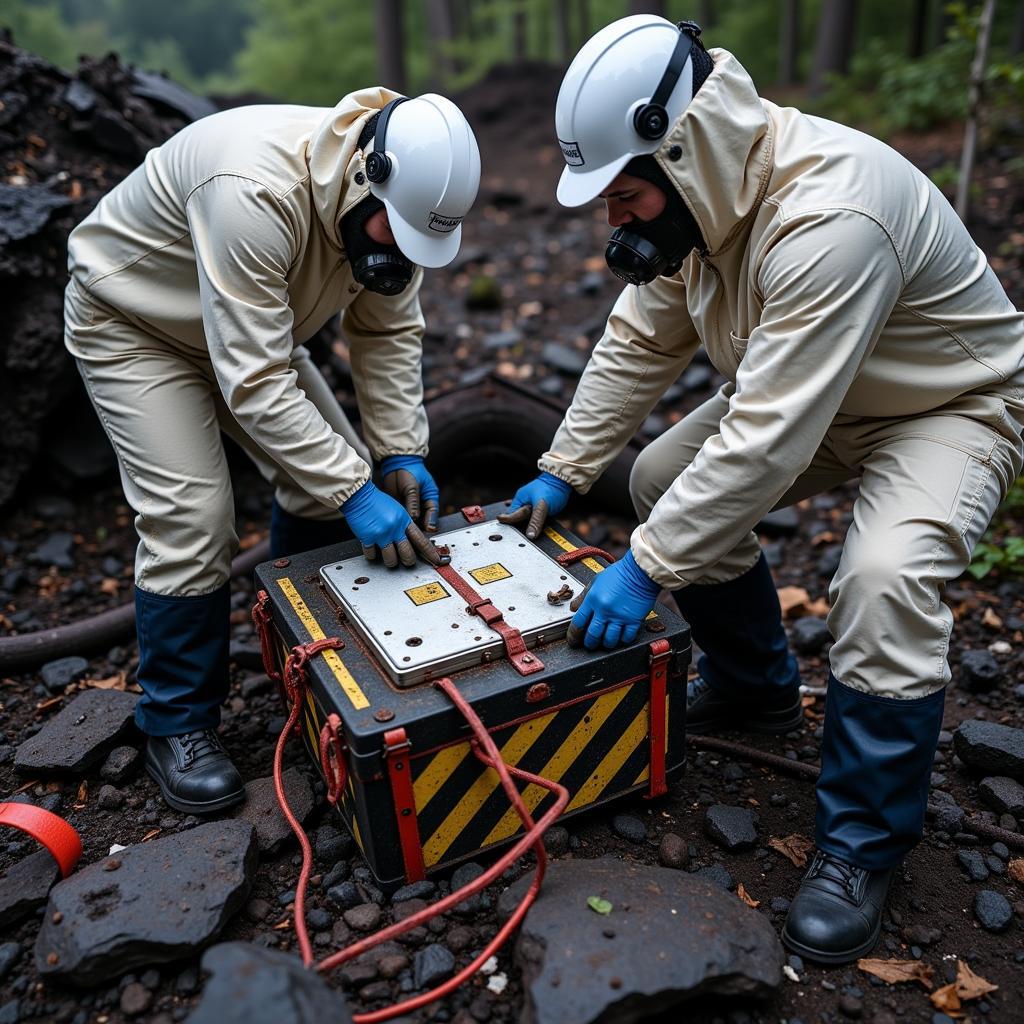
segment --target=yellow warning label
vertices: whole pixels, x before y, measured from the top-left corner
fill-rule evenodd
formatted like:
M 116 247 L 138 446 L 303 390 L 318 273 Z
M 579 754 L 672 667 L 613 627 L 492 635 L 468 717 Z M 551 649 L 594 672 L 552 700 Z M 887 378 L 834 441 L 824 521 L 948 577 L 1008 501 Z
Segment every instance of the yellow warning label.
M 493 564 L 472 570 L 470 570 L 470 574 L 479 585 L 487 584 L 512 577 L 512 575 L 504 566 L 499 563 L 493 563 Z
M 415 605 L 420 606 L 447 598 L 451 596 L 440 582 L 431 582 L 426 584 L 403 591 Z
M 340 686 L 356 709 L 362 709 L 369 706 L 368 700 L 356 681 L 342 661 L 335 649 L 325 649 L 321 654 Z M 282 577 L 277 581 L 282 590 L 309 634 L 312 640 L 324 639 L 325 635 L 320 625 L 298 592 L 290 578 Z

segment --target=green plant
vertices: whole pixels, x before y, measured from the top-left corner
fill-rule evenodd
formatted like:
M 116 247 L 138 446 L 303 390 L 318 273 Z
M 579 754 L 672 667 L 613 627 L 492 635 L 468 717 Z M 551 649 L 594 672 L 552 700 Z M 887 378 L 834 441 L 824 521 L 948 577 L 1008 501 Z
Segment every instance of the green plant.
M 993 571 L 1007 575 L 1024 575 L 1024 537 L 1019 532 L 1019 513 L 1024 510 L 1024 475 L 1014 482 L 994 518 L 992 526 L 976 547 L 968 571 L 976 579 L 982 579 Z

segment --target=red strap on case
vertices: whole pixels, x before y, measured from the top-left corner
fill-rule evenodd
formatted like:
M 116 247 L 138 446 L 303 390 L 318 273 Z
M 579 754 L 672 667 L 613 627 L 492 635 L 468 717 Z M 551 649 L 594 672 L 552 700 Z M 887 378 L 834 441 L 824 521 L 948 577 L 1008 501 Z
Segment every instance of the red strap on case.
M 0 825 L 5 825 L 26 833 L 48 849 L 60 868 L 62 877 L 67 877 L 74 869 L 82 854 L 82 844 L 78 833 L 66 820 L 55 814 L 33 805 L 6 802 L 0 804 Z

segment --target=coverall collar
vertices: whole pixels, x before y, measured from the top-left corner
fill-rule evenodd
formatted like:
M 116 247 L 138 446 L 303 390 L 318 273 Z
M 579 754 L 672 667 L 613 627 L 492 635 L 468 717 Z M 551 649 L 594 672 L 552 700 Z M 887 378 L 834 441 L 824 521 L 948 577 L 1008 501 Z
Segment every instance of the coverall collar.
M 714 69 L 664 139 L 654 157 L 681 194 L 696 219 L 710 256 L 727 248 L 748 227 L 765 194 L 772 171 L 774 140 L 770 123 L 750 76 L 730 52 L 713 48 Z M 682 152 L 675 161 L 668 154 L 678 145 Z
M 399 94 L 384 88 L 371 88 L 348 94 L 330 111 L 317 128 L 308 146 L 307 155 L 314 206 L 327 238 L 339 250 L 343 249 L 339 231 L 340 218 L 370 193 L 369 183 L 365 176 L 364 156 L 358 147 L 358 141 L 363 127 L 369 119 Z M 355 179 L 361 174 L 361 183 Z

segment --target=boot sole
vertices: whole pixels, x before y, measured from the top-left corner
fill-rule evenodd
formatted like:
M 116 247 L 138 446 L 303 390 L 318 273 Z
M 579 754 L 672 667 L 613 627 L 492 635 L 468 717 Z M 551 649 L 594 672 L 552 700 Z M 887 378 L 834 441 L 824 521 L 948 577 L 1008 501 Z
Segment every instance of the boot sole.
M 770 723 L 755 719 L 751 719 L 735 721 L 717 721 L 701 723 L 693 723 L 687 719 L 686 728 L 687 732 L 694 735 L 705 735 L 719 732 L 736 731 L 767 735 L 782 735 L 800 728 L 804 723 L 803 709 L 799 708 L 791 718 L 777 723 Z
M 781 934 L 782 940 L 785 946 L 793 952 L 813 962 L 829 965 L 839 965 L 851 963 L 859 959 L 871 951 L 879 940 L 881 928 L 881 916 L 879 922 L 871 938 L 865 943 L 855 949 L 838 953 L 821 951 L 805 945 L 790 938 L 784 925 Z
M 164 779 L 151 764 L 146 763 L 145 768 L 150 777 L 158 784 L 165 802 L 172 808 L 179 811 L 200 815 L 213 813 L 234 806 L 243 802 L 245 798 L 245 793 L 244 789 L 212 801 L 190 801 L 181 799 L 170 791 Z

